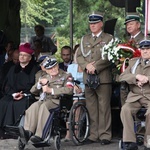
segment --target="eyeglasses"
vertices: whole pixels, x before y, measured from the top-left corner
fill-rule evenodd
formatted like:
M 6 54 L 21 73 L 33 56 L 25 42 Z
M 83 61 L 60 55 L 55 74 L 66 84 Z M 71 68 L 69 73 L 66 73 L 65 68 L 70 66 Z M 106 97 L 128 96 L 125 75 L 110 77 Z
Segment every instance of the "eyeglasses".
M 19 56 L 25 57 L 29 57 L 30 55 L 23 54 L 19 54 Z

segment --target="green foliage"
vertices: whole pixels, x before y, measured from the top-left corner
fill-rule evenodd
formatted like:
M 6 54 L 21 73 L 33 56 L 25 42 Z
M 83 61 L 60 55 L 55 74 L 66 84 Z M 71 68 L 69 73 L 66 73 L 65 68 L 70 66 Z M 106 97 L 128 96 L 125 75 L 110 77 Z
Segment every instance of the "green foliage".
M 59 27 L 62 25 L 64 25 L 66 22 L 67 17 L 68 19 L 70 9 L 69 0 L 55 0 L 55 8 L 57 8 L 57 11 L 52 11 L 51 14 L 53 17 L 53 19 L 52 26 Z
M 45 21 L 47 23 L 52 24 L 53 16 L 51 14 L 52 11 L 56 11 L 57 9 L 54 4 L 56 3 L 52 0 L 20 0 L 21 2 L 21 6 L 20 13 L 22 26 L 27 26 L 31 27 L 35 25 L 35 24 L 39 24 L 39 21 Z
M 57 57 L 59 61 L 61 61 L 60 56 L 60 50 L 62 46 L 66 45 L 70 45 L 70 2 L 71 0 L 19 0 L 21 1 L 21 8 L 20 12 L 21 16 L 21 20 L 22 26 L 25 26 L 32 27 L 36 24 L 40 23 L 48 27 L 50 27 L 48 26 L 54 27 L 53 32 L 56 32 L 56 37 L 58 45 L 58 52 L 56 53 L 56 57 Z M 109 0 L 77 0 L 73 0 L 73 45 L 80 43 L 80 41 L 81 37 L 89 32 L 90 32 L 89 28 L 88 19 L 88 14 L 94 10 L 96 10 L 104 13 L 104 21 L 112 19 L 117 18 L 117 21 L 115 31 L 115 36 L 121 39 L 123 38 L 126 32 L 125 31 L 124 21 L 125 19 L 125 9 L 112 6 Z M 142 12 L 142 8 L 141 7 L 137 9 L 137 11 L 141 13 Z M 142 6 L 143 2 L 142 0 L 141 2 L 141 6 Z M 143 21 L 143 17 L 142 15 L 142 19 Z

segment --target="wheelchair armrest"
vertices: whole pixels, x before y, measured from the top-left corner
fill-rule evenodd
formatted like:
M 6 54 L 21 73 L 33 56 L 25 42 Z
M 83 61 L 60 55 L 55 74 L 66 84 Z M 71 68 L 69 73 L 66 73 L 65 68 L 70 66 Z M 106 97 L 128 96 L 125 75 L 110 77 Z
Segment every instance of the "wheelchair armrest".
M 129 86 L 127 82 L 125 81 L 121 81 L 120 89 L 122 90 L 126 90 L 125 89 L 129 88 Z
M 145 107 L 141 107 L 136 114 L 136 117 L 142 121 L 146 120 L 145 119 L 145 114 L 147 110 Z

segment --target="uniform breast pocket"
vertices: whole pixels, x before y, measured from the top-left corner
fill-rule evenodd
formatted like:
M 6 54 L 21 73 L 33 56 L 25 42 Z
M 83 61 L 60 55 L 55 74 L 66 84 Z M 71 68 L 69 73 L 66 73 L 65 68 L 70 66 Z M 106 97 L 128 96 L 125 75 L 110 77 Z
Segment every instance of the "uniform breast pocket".
M 100 47 L 96 48 L 94 52 L 95 58 L 97 60 L 101 58 L 101 54 Z
M 64 81 L 58 81 L 60 82 L 55 82 L 53 85 L 53 86 L 58 88 L 63 87 L 64 83 Z
M 90 44 L 86 44 L 83 46 L 84 52 L 87 52 L 91 50 L 91 45 Z

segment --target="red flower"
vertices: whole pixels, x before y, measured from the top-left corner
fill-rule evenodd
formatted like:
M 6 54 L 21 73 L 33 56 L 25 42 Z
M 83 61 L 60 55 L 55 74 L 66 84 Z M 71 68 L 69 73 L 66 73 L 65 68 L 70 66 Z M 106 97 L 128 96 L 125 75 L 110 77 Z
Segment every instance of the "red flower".
M 138 49 L 137 48 L 133 54 L 133 58 L 136 57 L 140 57 L 141 55 L 141 51 Z

